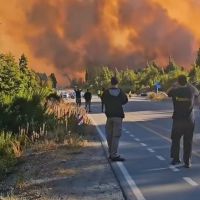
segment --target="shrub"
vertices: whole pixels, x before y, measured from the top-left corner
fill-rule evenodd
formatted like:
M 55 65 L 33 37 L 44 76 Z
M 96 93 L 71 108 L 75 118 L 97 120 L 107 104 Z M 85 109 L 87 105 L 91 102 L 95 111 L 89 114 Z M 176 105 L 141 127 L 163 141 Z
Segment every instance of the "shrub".
M 13 139 L 11 134 L 9 133 L 1 132 L 0 135 L 0 177 L 5 176 L 5 174 L 9 172 L 12 167 L 16 164 L 16 158 L 15 153 L 13 148 L 13 144 L 15 141 L 15 139 Z
M 154 93 L 156 92 L 152 92 L 148 94 L 148 98 L 152 100 L 161 101 L 166 100 L 168 97 L 166 93 L 162 92 Z

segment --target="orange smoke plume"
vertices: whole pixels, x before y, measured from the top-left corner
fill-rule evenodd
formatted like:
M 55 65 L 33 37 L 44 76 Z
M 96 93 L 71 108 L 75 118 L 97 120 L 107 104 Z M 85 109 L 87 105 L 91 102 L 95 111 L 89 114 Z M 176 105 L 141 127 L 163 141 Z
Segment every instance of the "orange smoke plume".
M 101 65 L 107 65 L 120 68 L 126 67 L 135 68 L 143 67 L 147 60 L 155 60 L 161 64 L 166 63 L 170 54 L 178 64 L 185 66 L 189 65 L 194 62 L 196 51 L 200 37 L 200 29 L 198 25 L 199 13 L 200 5 L 197 0 L 190 0 L 190 3 L 186 0 L 181 1 L 181 4 L 171 0 L 161 1 L 163 0 L 74 0 L 11 0 L 8 2 L 0 0 L 0 51 L 6 52 L 9 51 L 18 57 L 24 52 L 29 58 L 30 66 L 37 71 L 41 71 L 49 73 L 55 72 L 61 84 L 66 82 L 66 75 L 71 78 L 79 76 L 83 76 L 84 67 L 93 67 Z

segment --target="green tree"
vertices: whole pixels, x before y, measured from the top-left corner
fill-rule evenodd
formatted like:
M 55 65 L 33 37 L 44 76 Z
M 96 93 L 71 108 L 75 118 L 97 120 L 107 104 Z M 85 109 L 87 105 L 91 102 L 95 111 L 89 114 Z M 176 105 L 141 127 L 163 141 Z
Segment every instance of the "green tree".
M 52 83 L 52 88 L 54 88 L 55 89 L 57 85 L 57 81 L 56 77 L 54 73 L 51 73 L 49 77 L 49 78 Z
M 190 80 L 193 84 L 198 85 L 200 84 L 200 67 L 196 65 L 195 64 L 191 70 L 190 70 L 189 74 L 189 78 Z
M 195 63 L 195 65 L 200 67 L 200 47 L 197 53 L 197 57 Z
M 18 65 L 15 61 L 14 57 L 10 54 L 0 54 L 0 91 L 0 95 L 1 97 L 5 95 L 10 95 L 12 94 L 13 96 L 17 94 L 20 91 L 22 83 L 21 75 L 19 66 Z
M 21 71 L 23 72 L 27 70 L 28 62 L 28 61 L 25 55 L 23 54 L 22 54 L 19 60 L 19 66 Z
M 110 82 L 111 78 L 114 74 L 112 70 L 110 69 L 108 69 L 110 68 L 105 66 L 103 67 L 102 68 L 102 69 L 99 75 L 100 76 L 95 79 L 95 83 L 97 87 L 97 88 L 101 89 L 102 87 L 106 88 L 110 86 Z
M 170 56 L 169 58 L 169 62 L 165 69 L 165 73 L 168 73 L 172 71 L 179 70 L 180 68 Z
M 135 74 L 134 70 L 127 69 L 123 71 L 121 71 L 120 76 L 120 86 L 123 90 L 127 92 L 132 91 L 134 91 L 135 92 L 137 87 L 136 83 L 137 77 L 136 72 Z
M 144 89 L 149 90 L 150 88 L 153 89 L 155 84 L 155 83 L 160 81 L 160 72 L 157 67 L 156 67 L 152 64 L 150 64 L 140 72 L 138 77 L 140 78 L 138 79 L 140 87 L 143 91 Z
M 47 77 L 46 73 L 35 73 L 37 74 L 37 78 L 39 83 L 41 87 L 49 85 L 48 84 L 48 75 Z
M 86 69 L 85 72 L 85 82 L 87 83 L 89 80 L 89 76 L 88 69 Z

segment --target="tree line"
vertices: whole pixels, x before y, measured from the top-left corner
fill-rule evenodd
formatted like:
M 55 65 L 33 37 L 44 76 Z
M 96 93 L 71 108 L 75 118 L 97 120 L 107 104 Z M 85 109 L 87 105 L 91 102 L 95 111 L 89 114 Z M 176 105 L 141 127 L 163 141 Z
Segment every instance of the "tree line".
M 65 103 L 56 93 L 56 89 L 57 81 L 55 76 L 52 72 L 49 76 L 45 73 L 38 73 L 30 69 L 27 57 L 23 54 L 17 61 L 12 54 L 0 54 L 0 179 L 10 172 L 19 159 L 27 149 L 31 150 L 31 148 L 29 147 L 40 146 L 45 149 L 45 145 L 54 144 L 56 145 L 61 143 L 67 145 L 67 147 L 78 147 L 83 145 L 83 137 L 86 132 L 85 129 L 90 122 L 86 115 L 82 124 L 78 126 L 78 121 L 77 116 L 81 115 L 85 115 L 85 110 L 82 108 L 78 108 L 72 103 Z
M 111 68 L 107 66 L 92 68 L 86 68 L 85 76 L 86 86 L 94 90 L 96 90 L 109 87 L 111 77 L 116 76 L 119 80 L 119 86 L 127 92 L 139 93 L 139 92 L 155 90 L 155 86 L 158 82 L 161 86 L 161 89 L 164 91 L 170 87 L 176 79 L 179 74 L 184 74 L 188 77 L 189 81 L 196 85 L 200 90 L 200 48 L 197 53 L 197 57 L 195 61 L 191 66 L 190 69 L 185 69 L 177 64 L 170 56 L 169 61 L 167 65 L 163 67 L 158 65 L 156 62 L 147 62 L 146 66 L 142 69 L 136 69 L 138 70 L 128 68 L 121 70 L 116 69 L 118 68 Z
M 44 104 L 45 100 L 50 94 L 54 93 L 54 89 L 56 88 L 57 81 L 55 76 L 52 72 L 49 76 L 44 73 L 38 73 L 30 69 L 28 65 L 28 59 L 23 53 L 17 63 L 15 57 L 11 53 L 7 54 L 0 53 L 0 57 L 0 131 L 4 131 L 19 132 L 19 127 L 27 126 L 27 123 L 33 122 L 35 126 L 40 126 L 43 122 L 45 117 L 45 113 Z

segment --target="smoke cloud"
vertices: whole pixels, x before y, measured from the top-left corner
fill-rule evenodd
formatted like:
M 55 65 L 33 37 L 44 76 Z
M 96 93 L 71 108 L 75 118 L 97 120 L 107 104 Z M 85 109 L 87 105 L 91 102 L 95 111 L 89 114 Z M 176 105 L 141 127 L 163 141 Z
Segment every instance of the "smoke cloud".
M 41 1 L 37 0 L 12 0 L 8 3 L 0 0 L 0 40 L 0 50 L 3 51 L 9 50 L 14 52 L 17 57 L 21 53 L 27 54 L 34 69 L 49 72 L 53 71 L 58 76 L 60 83 L 64 83 L 66 78 L 66 73 L 70 78 L 83 76 L 84 67 L 92 67 L 106 65 L 119 68 L 124 68 L 129 67 L 136 68 L 143 67 L 148 60 L 155 60 L 161 65 L 166 64 L 169 56 L 172 56 L 179 65 L 187 66 L 193 63 L 200 36 L 200 31 L 196 28 L 197 24 L 192 25 L 186 20 L 189 15 L 191 19 L 197 15 L 196 8 L 200 9 L 200 4 L 193 0 L 188 4 L 183 0 L 183 6 L 179 8 L 186 14 L 182 17 L 174 12 L 173 7 L 176 3 L 170 0 L 165 1 L 157 0 L 114 0 L 110 1 L 104 0 L 45 0 Z M 194 12 L 195 16 L 192 15 L 193 5 L 195 8 Z

